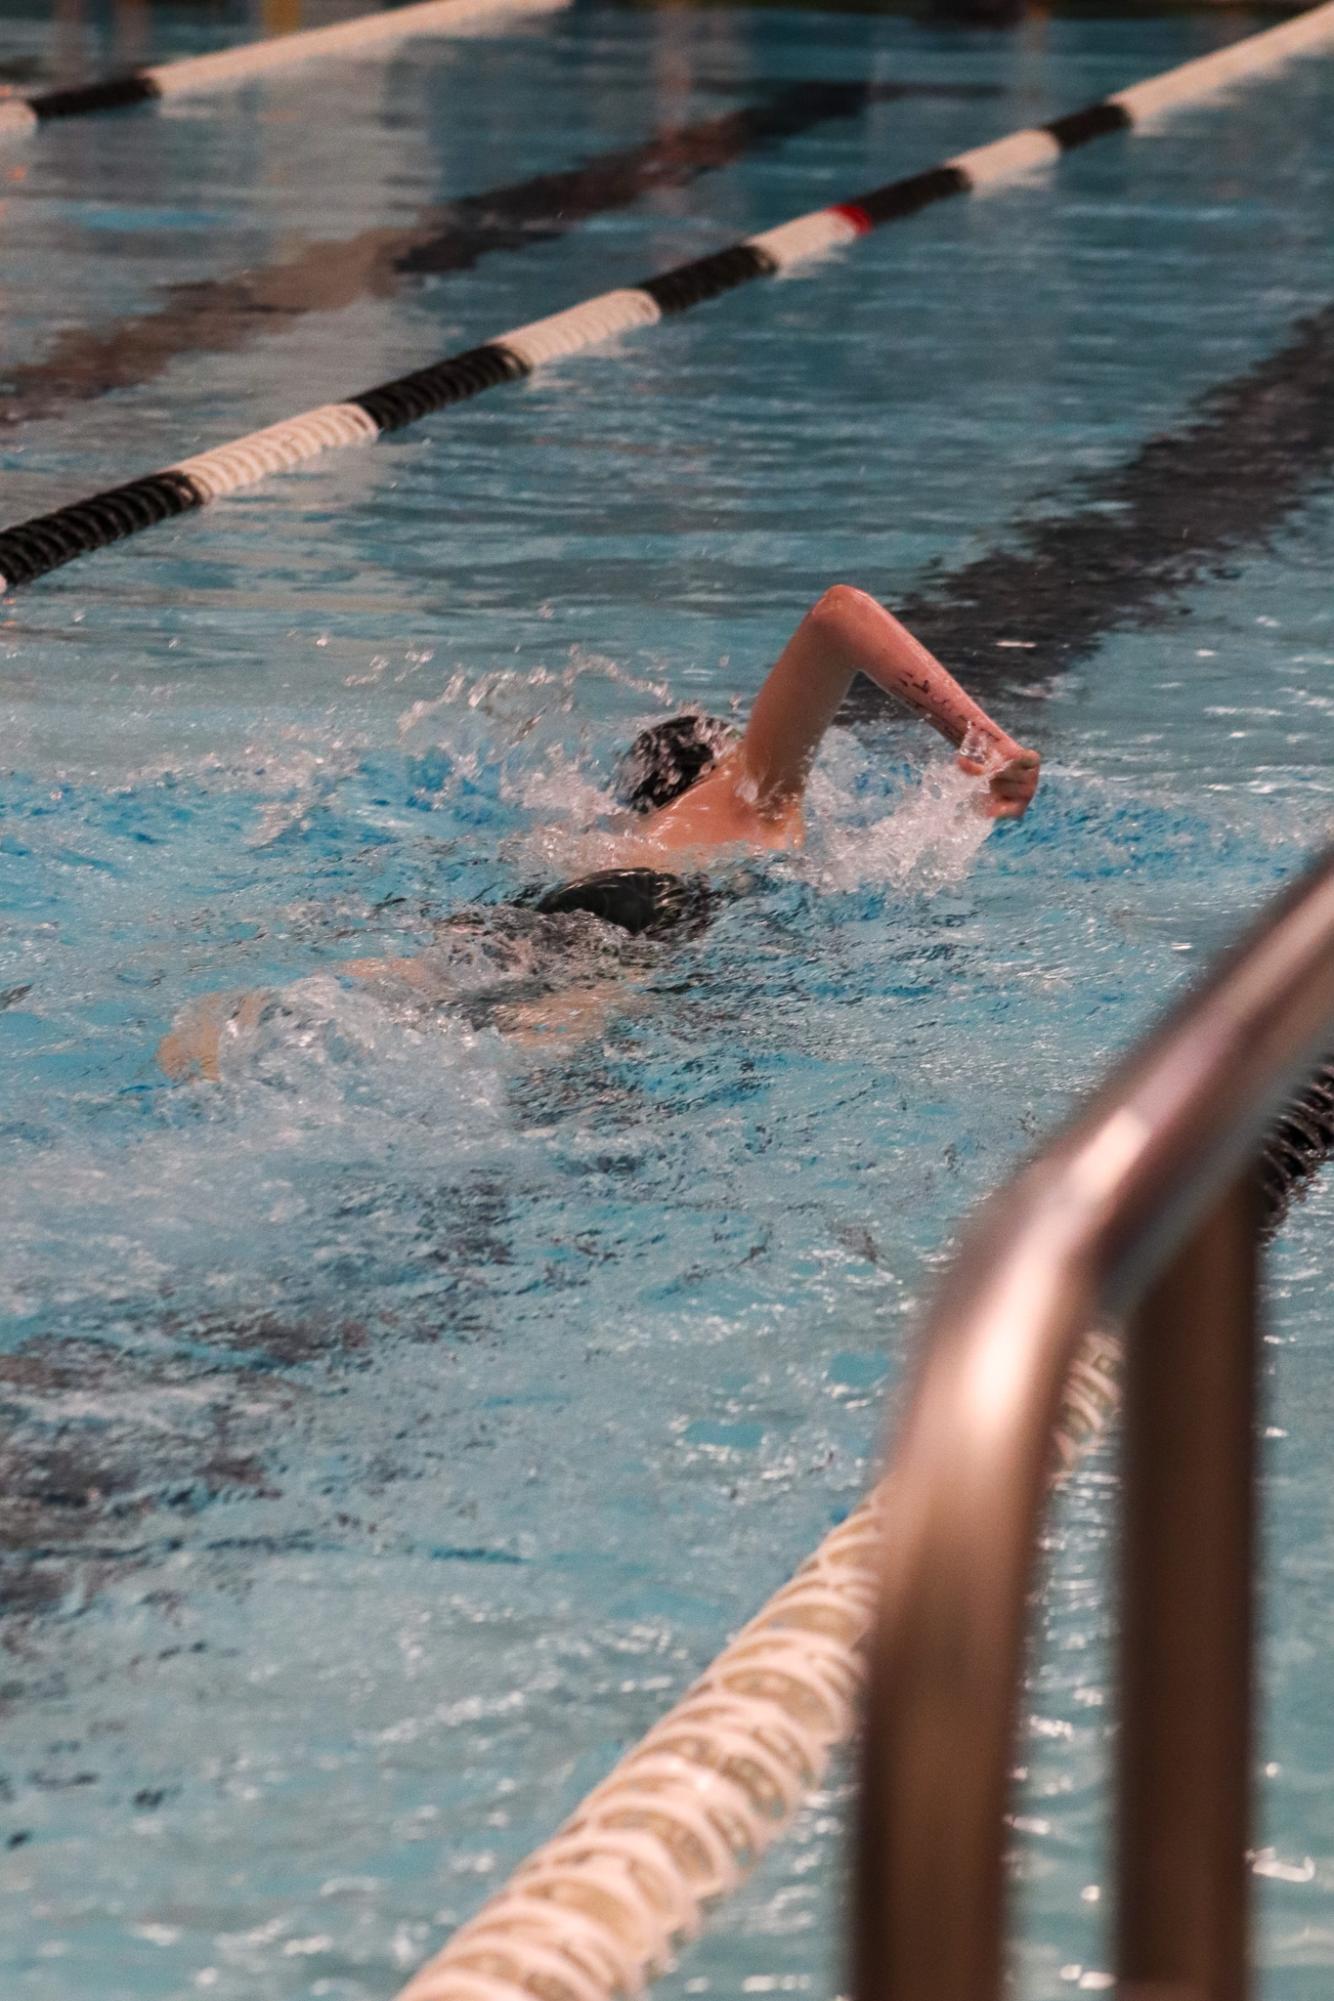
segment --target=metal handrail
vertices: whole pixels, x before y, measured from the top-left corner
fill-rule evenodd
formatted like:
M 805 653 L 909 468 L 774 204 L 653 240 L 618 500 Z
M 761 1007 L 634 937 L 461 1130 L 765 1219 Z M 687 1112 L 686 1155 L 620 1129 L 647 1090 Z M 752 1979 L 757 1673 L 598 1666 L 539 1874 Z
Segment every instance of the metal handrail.
M 1037 1158 L 978 1212 L 928 1322 L 921 1366 L 893 1454 L 881 1614 L 872 1655 L 854 1889 L 854 2001 L 994 2001 L 1001 1991 L 1004 1823 L 1022 1670 L 1026 1605 L 1049 1480 L 1055 1412 L 1081 1337 L 1106 1314 L 1128 1315 L 1115 1968 L 1123 2001 L 1241 2001 L 1247 1990 L 1246 1871 L 1250 1743 L 1252 1501 L 1259 1213 L 1253 1164 L 1268 1120 L 1330 1041 L 1334 1022 L 1334 847 L 1284 894 Z

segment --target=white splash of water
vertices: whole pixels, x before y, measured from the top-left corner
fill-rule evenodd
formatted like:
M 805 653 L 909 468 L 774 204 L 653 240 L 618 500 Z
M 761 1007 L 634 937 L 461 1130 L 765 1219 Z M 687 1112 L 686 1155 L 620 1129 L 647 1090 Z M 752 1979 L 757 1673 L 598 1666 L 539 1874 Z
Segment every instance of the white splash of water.
M 962 771 L 951 752 L 930 756 L 888 812 L 868 821 L 856 794 L 866 776 L 866 752 L 842 740 L 812 775 L 808 820 L 813 831 L 805 866 L 817 886 L 841 891 L 880 883 L 927 896 L 962 881 L 968 874 L 994 823 L 985 810 L 987 792 L 985 781 Z
M 292 828 L 301 825 L 321 802 L 331 796 L 340 780 L 356 771 L 360 752 L 337 738 L 317 750 L 298 738 L 284 754 L 258 758 L 247 774 L 248 781 L 272 792 L 274 796 L 259 809 L 256 824 L 243 844 L 251 850 L 270 845 Z
M 581 760 L 571 756 L 559 745 L 553 747 L 540 768 L 523 771 L 512 785 L 502 787 L 502 796 L 510 796 L 523 810 L 547 824 L 574 834 L 590 830 L 599 818 L 614 810 L 614 801 L 606 787 L 588 776 Z
M 565 664 L 557 668 L 540 665 L 530 669 L 499 669 L 480 674 L 460 668 L 452 671 L 437 695 L 417 699 L 398 720 L 399 740 L 413 738 L 427 724 L 448 714 L 474 712 L 485 717 L 509 747 L 525 739 L 547 719 L 572 713 L 592 681 L 601 680 L 661 705 L 671 700 L 667 684 L 635 675 L 607 657 L 573 647 Z
M 349 1179 L 374 1191 L 358 1226 L 369 1244 L 400 1243 L 410 1259 L 419 1248 L 412 1189 L 429 1183 L 444 1161 L 452 1173 L 503 1157 L 514 1144 L 505 1088 L 512 1057 L 498 1033 L 470 1028 L 456 1013 L 409 1009 L 322 972 L 295 982 L 221 1048 L 220 1081 L 171 1086 L 162 1121 L 128 1138 L 81 1130 L 29 1159 L 7 1209 L 7 1256 L 0 1284 L 0 1310 L 21 1317 L 49 1306 L 146 1297 L 161 1289 L 249 1287 L 256 1298 L 280 1294 L 295 1250 L 307 1267 L 335 1258 L 346 1242 L 338 1192 Z

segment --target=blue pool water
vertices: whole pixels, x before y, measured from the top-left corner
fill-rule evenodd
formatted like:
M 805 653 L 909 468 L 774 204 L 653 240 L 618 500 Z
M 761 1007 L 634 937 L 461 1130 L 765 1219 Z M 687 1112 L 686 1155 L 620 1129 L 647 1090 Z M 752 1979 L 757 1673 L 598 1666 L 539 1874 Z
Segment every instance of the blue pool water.
M 1331 157 L 1334 64 L 1313 61 L 1152 136 L 1094 146 L 1027 190 L 945 207 L 798 278 L 751 291 L 67 569 L 0 608 L 5 1192 L 0 1433 L 0 1983 L 22 2001 L 383 1997 L 562 1815 L 866 1487 L 915 1318 L 961 1219 L 1334 823 Z M 1098 95 L 1255 25 L 1244 14 L 1038 20 L 1004 38 L 855 13 L 590 7 L 162 112 L 69 125 L 4 155 L 4 520 L 15 521 Z M 870 710 L 822 756 L 806 854 L 745 867 L 706 936 L 578 970 L 612 995 L 583 1039 L 506 1038 L 484 1012 L 424 1021 L 339 982 L 339 959 L 430 946 L 444 914 L 574 867 L 628 736 L 671 702 L 742 709 L 796 617 L 837 577 L 900 602 L 1046 766 L 1034 812 L 985 838 L 947 761 L 902 718 Z M 1328 1184 L 1293 1214 L 1274 1255 L 1260 1894 L 1265 1997 L 1315 2001 L 1334 1961 L 1334 1837 L 1326 1667 L 1334 1618 Z M 1023 1751 L 1021 1992 L 1052 1997 L 1105 1985 L 1106 1562 L 1115 1469 L 1105 1451 L 1083 1468 L 1055 1517 Z M 841 1779 L 661 1993 L 837 1992 Z M 458 234 L 532 182 L 828 80 L 912 86 L 542 232 L 458 258 Z M 217 1087 L 168 1085 L 152 1051 L 191 996 L 292 982 L 294 1007 L 238 1051 Z M 126 58 L 105 24 L 62 44 L 36 9 L 16 17 L 8 74 L 25 89 Z M 156 8 L 134 60 L 245 38 L 253 19 Z

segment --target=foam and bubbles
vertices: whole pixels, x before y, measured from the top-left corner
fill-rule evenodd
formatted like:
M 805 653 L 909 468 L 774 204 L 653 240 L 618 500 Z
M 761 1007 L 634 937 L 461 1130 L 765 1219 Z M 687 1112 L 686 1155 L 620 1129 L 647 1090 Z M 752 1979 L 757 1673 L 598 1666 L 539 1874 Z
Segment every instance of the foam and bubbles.
M 517 1129 L 511 1102 L 518 1077 L 562 1058 L 560 1044 L 502 1034 L 520 1018 L 540 1022 L 543 996 L 573 991 L 596 996 L 575 1037 L 600 1045 L 639 1009 L 643 981 L 703 978 L 724 1006 L 734 951 L 750 954 L 748 905 L 781 921 L 785 963 L 799 993 L 801 958 L 825 951 L 812 913 L 782 916 L 793 875 L 814 895 L 887 886 L 926 894 L 963 880 L 990 828 L 975 809 L 980 789 L 941 754 L 908 769 L 836 731 L 819 763 L 812 788 L 810 852 L 750 863 L 704 973 L 690 949 L 633 948 L 598 924 L 494 907 L 471 920 L 477 894 L 493 905 L 524 887 L 615 856 L 597 828 L 609 805 L 607 775 L 657 687 L 581 655 L 554 671 L 493 673 L 470 684 L 443 669 L 444 686 L 400 717 L 402 749 L 373 751 L 333 732 L 281 732 L 232 761 L 209 755 L 172 774 L 149 767 L 103 791 L 90 782 L 31 792 L 27 820 L 51 857 L 79 852 L 112 876 L 93 896 L 85 868 L 54 867 L 43 955 L 24 953 L 31 985 L 9 1012 L 9 1033 L 33 1025 L 32 1149 L 12 1185 L 5 1301 L 16 1322 L 28 1327 L 46 1305 L 73 1314 L 79 1300 L 151 1310 L 157 1292 L 269 1296 L 296 1255 L 309 1275 L 347 1248 L 343 1208 L 350 1185 L 378 1181 L 352 1239 L 397 1244 L 410 1263 L 421 1247 L 414 1185 L 438 1175 L 441 1161 L 540 1177 L 543 1153 Z M 208 987 L 269 996 L 232 1016 L 219 1044 L 219 1082 L 171 1088 L 154 1073 L 151 1051 L 172 1018 Z M 622 699 L 625 723 L 570 726 L 570 705 L 599 683 Z M 73 1060 L 87 1079 L 79 1111 L 50 1125 L 51 1074 Z M 149 887 L 141 843 L 148 834 L 171 855 L 127 959 L 136 903 Z M 349 980 L 338 960 L 406 959 L 413 975 Z M 29 1108 L 20 1089 L 15 1120 L 21 1134 Z
M 390 1244 L 407 1261 L 426 1253 L 413 1188 L 504 1156 L 508 1126 L 504 1095 L 505 1051 L 500 1039 L 447 1014 L 424 1023 L 327 973 L 295 981 L 263 1007 L 242 1032 L 222 1039 L 219 1084 L 172 1087 L 163 1082 L 124 1099 L 117 1120 L 88 1107 L 51 1143 L 30 1154 L 8 1194 L 4 1311 L 26 1325 L 46 1309 L 97 1314 L 95 1303 L 151 1310 L 156 1296 L 178 1317 L 193 1293 L 200 1311 L 223 1300 L 279 1299 L 298 1266 L 304 1291 L 311 1273 L 349 1249 L 349 1203 L 370 1283 Z
M 938 751 L 915 760 L 887 784 L 883 768 L 858 740 L 836 732 L 813 773 L 809 794 L 807 867 L 816 886 L 845 892 L 860 887 L 889 887 L 924 895 L 957 885 L 968 876 L 995 823 L 986 812 L 987 782 L 962 770 L 953 753 Z M 882 809 L 890 792 L 888 811 Z

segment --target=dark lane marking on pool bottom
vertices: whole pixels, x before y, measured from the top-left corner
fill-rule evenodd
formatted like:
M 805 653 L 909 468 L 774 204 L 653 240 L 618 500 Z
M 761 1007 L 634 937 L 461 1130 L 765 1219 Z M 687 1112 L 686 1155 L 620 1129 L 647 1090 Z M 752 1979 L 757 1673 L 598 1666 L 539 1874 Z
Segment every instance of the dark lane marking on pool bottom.
M 11 425 L 52 416 L 69 405 L 148 382 L 183 356 L 236 351 L 314 313 L 339 310 L 363 298 L 391 296 L 402 284 L 470 270 L 484 257 L 558 240 L 592 217 L 627 207 L 654 190 L 679 187 L 832 121 L 853 119 L 874 105 L 921 97 L 963 101 L 1004 95 L 1000 85 L 800 80 L 772 85 L 765 100 L 693 123 L 661 131 L 642 143 L 594 157 L 584 163 L 422 209 L 411 224 L 368 229 L 344 238 L 313 239 L 290 255 L 229 277 L 172 285 L 162 306 L 95 328 L 62 332 L 45 356 L 0 373 L 0 420 Z
M 1186 589 L 1228 576 L 1228 558 L 1255 551 L 1334 474 L 1334 307 L 1333 303 L 1295 325 L 1288 343 L 1244 372 L 1199 395 L 1180 428 L 1151 437 L 1126 461 L 1079 484 L 1077 504 L 1064 514 L 1016 526 L 1015 543 L 928 581 L 896 606 L 906 623 L 973 686 L 999 680 L 1030 688 L 1089 657 L 1110 633 L 1165 622 Z M 1334 1060 L 1318 1068 L 1275 1121 L 1261 1160 L 1266 1228 L 1276 1231 L 1291 1205 L 1334 1154 Z M 840 719 L 855 722 L 883 712 L 888 700 L 861 678 Z
M 121 1588 L 175 1538 L 202 1550 L 188 1524 L 206 1508 L 230 1503 L 283 1506 L 285 1463 L 307 1414 L 329 1404 L 386 1343 L 449 1350 L 485 1337 L 488 1273 L 509 1264 L 509 1195 L 490 1173 L 419 1192 L 421 1227 L 432 1234 L 433 1296 L 420 1311 L 396 1304 L 361 1318 L 339 1318 L 327 1299 L 302 1298 L 295 1280 L 284 1308 L 202 1307 L 192 1313 L 146 1294 L 128 1309 L 121 1299 L 108 1312 L 109 1334 L 87 1299 L 0 1357 L 0 1648 L 33 1619 L 77 1616 L 107 1588 Z M 351 1538 L 372 1532 L 356 1511 L 374 1507 L 380 1486 L 397 1478 L 372 1440 L 349 1492 L 316 1479 L 306 1502 L 311 1515 L 299 1532 L 327 1538 L 336 1528 Z M 468 1526 L 466 1512 L 447 1507 L 427 1548 L 432 1560 L 506 1564 L 523 1560 L 512 1552 L 448 1536 Z M 454 1414 L 467 1444 L 483 1417 L 474 1409 Z M 274 1533 L 292 1533 L 285 1518 Z
M 305 1498 L 311 1519 L 294 1528 L 281 1479 L 284 1455 L 295 1449 L 303 1408 L 341 1392 L 336 1375 L 315 1383 L 272 1365 L 350 1361 L 380 1338 L 448 1341 L 449 1329 L 428 1313 L 429 1330 L 296 1318 L 287 1326 L 267 1310 L 250 1319 L 228 1314 L 225 1325 L 233 1348 L 251 1352 L 251 1367 L 206 1361 L 197 1354 L 143 1354 L 87 1338 L 42 1335 L 0 1360 L 0 1407 L 10 1420 L 0 1431 L 0 1643 L 19 1663 L 0 1684 L 0 1707 L 69 1699 L 67 1675 L 36 1646 L 36 1635 L 86 1613 L 108 1589 L 126 1595 L 136 1575 L 186 1547 L 197 1557 L 230 1553 L 349 1550 L 370 1546 L 397 1558 L 512 1567 L 525 1561 L 518 1552 L 492 1545 L 432 1540 L 387 1544 L 373 1514 L 383 1487 L 398 1476 L 378 1452 L 349 1480 L 345 1467 L 335 1489 L 317 1481 Z M 1274 1124 L 1263 1161 L 1267 1235 L 1276 1231 L 1334 1147 L 1334 1065 L 1325 1065 Z M 232 1501 L 276 1504 L 285 1514 L 273 1532 L 194 1537 L 185 1525 L 205 1509 Z M 137 1602 L 160 1607 L 168 1627 L 184 1601 L 184 1590 L 157 1582 Z M 206 1647 L 197 1641 L 159 1649 L 158 1661 Z M 246 1576 L 232 1572 L 228 1588 L 243 1591 Z M 467 1254 L 472 1286 L 484 1272 Z M 94 1783 L 95 1771 L 60 1783 Z M 40 1789 L 48 1782 L 28 1772 L 24 1782 Z M 84 1749 L 61 1735 L 66 1754 Z M 7 1803 L 6 1780 L 0 1773 L 0 1804 Z M 487 1188 L 477 1213 L 489 1214 Z M 15 1829 L 11 1843 L 31 1837 Z
M 1278 351 L 1200 396 L 1179 428 L 1152 438 L 1121 464 L 1080 484 L 1076 504 L 1061 516 L 1014 527 L 1014 544 L 927 583 L 898 606 L 914 627 L 967 675 L 1038 683 L 1091 654 L 1105 634 L 1155 622 L 1188 586 L 1222 574 L 1227 558 L 1257 547 L 1334 472 L 1334 304 L 1298 324 Z M 104 1439 L 98 1458 L 82 1457 L 74 1475 L 62 1457 L 70 1443 L 54 1395 L 48 1436 L 30 1437 L 2 1470 L 11 1519 L 0 1508 L 0 1597 L 14 1614 L 29 1617 L 93 1595 L 108 1578 L 84 1554 L 93 1534 L 105 1538 L 107 1514 L 126 1507 L 135 1518 L 173 1510 L 173 1494 L 195 1507 L 267 1483 L 250 1444 L 207 1411 L 196 1431 L 153 1435 L 141 1450 L 133 1430 L 113 1453 Z M 1326 1160 L 1334 1144 L 1334 1074 L 1327 1069 L 1296 1097 L 1276 1125 L 1265 1170 L 1273 1221 Z M 303 1323 L 298 1343 L 261 1318 L 254 1330 L 269 1367 L 341 1350 L 357 1341 L 330 1321 Z M 24 1386 L 39 1407 L 71 1380 L 58 1359 L 65 1344 L 46 1341 L 41 1364 L 56 1376 Z M 54 1526 L 63 1524 L 66 1560 L 50 1567 L 32 1565 L 31 1550 L 62 1542 Z M 209 1371 L 229 1395 L 255 1385 L 252 1371 Z M 0 1396 L 11 1372 L 37 1366 L 26 1354 L 0 1367 Z M 1005 637 L 1034 643 L 1032 655 L 998 648 Z M 69 1345 L 68 1358 L 79 1375 L 89 1350 Z M 274 1395 L 297 1394 L 286 1382 Z
M 1037 685 L 1094 653 L 1104 636 L 1164 621 L 1185 590 L 1227 574 L 1228 559 L 1256 549 L 1334 473 L 1334 307 L 1333 302 L 1295 324 L 1285 344 L 1247 370 L 1197 396 L 1179 427 L 1152 437 L 1126 460 L 1077 484 L 1068 511 L 1029 523 L 1018 520 L 1000 548 L 952 571 L 931 575 L 895 607 L 907 624 L 970 684 L 1002 680 L 1018 685 Z M 877 713 L 885 700 L 862 680 L 844 719 Z

